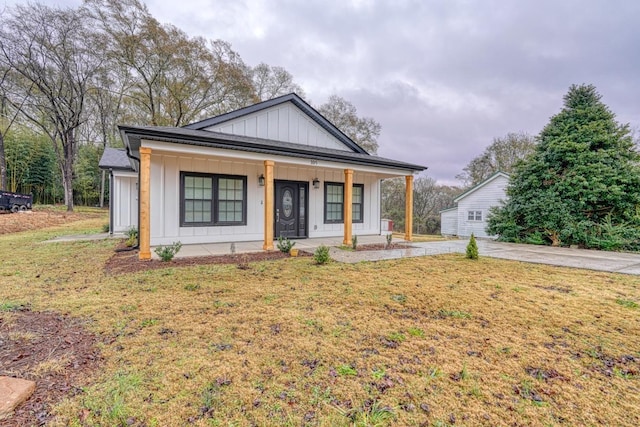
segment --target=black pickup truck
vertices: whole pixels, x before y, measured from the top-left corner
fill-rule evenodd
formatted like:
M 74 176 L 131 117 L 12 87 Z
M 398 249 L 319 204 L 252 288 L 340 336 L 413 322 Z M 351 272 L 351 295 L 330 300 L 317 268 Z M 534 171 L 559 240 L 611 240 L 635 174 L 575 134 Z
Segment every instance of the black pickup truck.
M 29 194 L 29 195 L 4 191 L 0 191 L 0 212 L 13 212 L 29 210 L 32 208 L 33 196 Z

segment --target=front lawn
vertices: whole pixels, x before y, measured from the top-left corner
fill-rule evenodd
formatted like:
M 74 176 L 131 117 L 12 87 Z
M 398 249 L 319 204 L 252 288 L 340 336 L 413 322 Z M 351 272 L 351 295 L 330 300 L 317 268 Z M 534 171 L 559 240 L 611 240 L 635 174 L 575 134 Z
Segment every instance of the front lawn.
M 93 426 L 274 425 L 307 426 L 380 425 L 434 426 L 519 425 L 640 425 L 640 277 L 560 268 L 483 258 L 474 262 L 457 254 L 370 263 L 314 265 L 312 258 L 295 258 L 245 265 L 204 265 L 108 276 L 103 269 L 117 242 L 113 241 L 44 244 L 39 242 L 58 232 L 51 229 L 4 235 L 0 240 L 0 326 L 10 323 L 14 306 L 63 313 L 83 320 L 98 339 L 103 365 L 53 409 L 58 416 L 52 425 Z M 99 231 L 105 219 L 90 219 L 65 228 L 65 232 Z M 32 367 L 41 376 L 47 369 Z

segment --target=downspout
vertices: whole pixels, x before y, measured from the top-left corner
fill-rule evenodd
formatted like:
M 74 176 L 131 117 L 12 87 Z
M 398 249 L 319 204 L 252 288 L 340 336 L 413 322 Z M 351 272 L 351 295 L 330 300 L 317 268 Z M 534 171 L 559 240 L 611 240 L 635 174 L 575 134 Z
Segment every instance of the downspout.
M 111 167 L 109 170 L 109 190 L 110 188 L 109 195 L 109 225 L 110 237 L 113 237 L 114 231 L 114 218 L 112 198 L 113 196 L 113 170 Z
M 383 179 L 378 179 L 378 190 L 377 188 L 378 196 L 378 208 L 379 212 L 378 221 L 378 234 L 382 236 L 382 218 L 383 220 L 382 213 L 383 206 L 382 197 L 382 183 Z
M 137 187 L 138 197 L 138 229 L 139 231 L 140 215 L 140 167 L 138 167 L 138 183 Z M 140 166 L 140 159 L 136 157 L 132 154 L 128 145 L 129 144 L 125 144 L 126 152 L 128 158 L 135 160 Z M 139 235 L 138 238 L 136 245 L 135 245 L 130 249 L 132 250 L 139 249 L 140 246 L 139 241 Z

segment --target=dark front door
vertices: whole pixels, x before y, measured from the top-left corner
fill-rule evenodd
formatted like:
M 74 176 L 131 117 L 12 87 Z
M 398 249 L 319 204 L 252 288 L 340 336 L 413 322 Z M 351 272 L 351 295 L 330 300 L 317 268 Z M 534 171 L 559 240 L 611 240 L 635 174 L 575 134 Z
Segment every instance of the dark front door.
M 308 183 L 304 182 L 284 181 L 275 181 L 275 237 L 302 238 L 307 237 L 306 211 Z

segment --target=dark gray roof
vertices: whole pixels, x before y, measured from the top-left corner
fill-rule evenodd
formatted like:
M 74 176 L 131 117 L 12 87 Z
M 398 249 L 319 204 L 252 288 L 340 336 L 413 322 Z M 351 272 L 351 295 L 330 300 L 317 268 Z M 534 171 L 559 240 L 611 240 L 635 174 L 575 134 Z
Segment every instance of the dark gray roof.
M 367 153 L 366 151 L 341 131 L 313 108 L 295 93 L 290 93 L 282 96 L 214 117 L 210 118 L 184 126 L 184 128 L 197 130 L 201 130 L 213 126 L 253 113 L 278 105 L 289 102 L 294 104 L 324 129 L 356 153 Z
M 104 152 L 99 162 L 99 169 L 104 169 L 133 170 L 130 160 L 127 155 L 125 149 L 119 149 L 107 147 Z
M 289 156 L 327 161 L 331 161 L 362 165 L 417 171 L 424 171 L 426 167 L 371 155 L 364 153 L 360 153 L 265 139 L 208 131 L 185 128 L 149 126 L 119 126 L 124 142 L 132 152 L 137 153 L 142 139 L 201 146 L 266 154 Z

